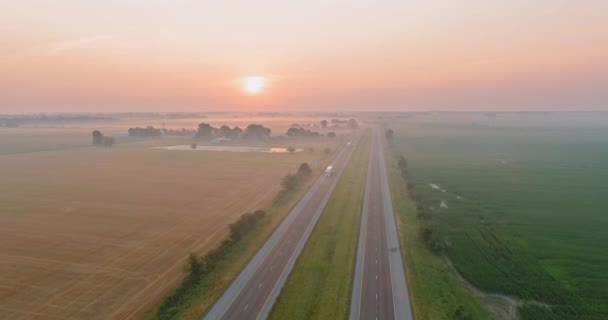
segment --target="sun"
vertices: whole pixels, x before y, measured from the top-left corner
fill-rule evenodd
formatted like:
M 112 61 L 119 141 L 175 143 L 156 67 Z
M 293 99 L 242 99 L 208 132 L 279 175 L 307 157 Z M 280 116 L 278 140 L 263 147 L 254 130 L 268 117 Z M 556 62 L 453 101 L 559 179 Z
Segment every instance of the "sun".
M 266 78 L 259 76 L 247 76 L 243 78 L 243 87 L 246 92 L 250 94 L 257 94 L 261 92 L 264 88 L 267 82 Z

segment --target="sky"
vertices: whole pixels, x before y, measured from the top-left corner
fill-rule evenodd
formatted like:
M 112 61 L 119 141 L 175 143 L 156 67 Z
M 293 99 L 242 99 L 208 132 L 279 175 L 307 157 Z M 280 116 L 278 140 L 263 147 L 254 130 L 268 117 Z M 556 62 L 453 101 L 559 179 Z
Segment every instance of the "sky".
M 317 0 L 298 1 L 124 0 L 89 1 L 75 0 L 0 0 L 0 113 L 51 112 L 184 111 L 352 111 L 471 110 L 608 110 L 608 1 L 518 0 L 370 1 L 339 1 Z M 263 77 L 266 81 L 261 91 L 254 95 L 243 88 L 243 78 L 249 76 Z

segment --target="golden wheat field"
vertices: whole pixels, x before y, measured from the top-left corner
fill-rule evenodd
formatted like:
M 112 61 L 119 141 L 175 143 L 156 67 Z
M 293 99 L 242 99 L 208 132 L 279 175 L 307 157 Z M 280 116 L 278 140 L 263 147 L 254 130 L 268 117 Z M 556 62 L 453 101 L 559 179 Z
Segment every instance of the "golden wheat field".
M 321 144 L 316 150 L 289 154 L 170 151 L 150 148 L 147 143 L 105 148 L 83 147 L 40 152 L 0 155 L 0 318 L 16 320 L 35 319 L 138 319 L 144 317 L 183 277 L 184 260 L 190 251 L 203 252 L 218 244 L 227 234 L 227 226 L 245 212 L 266 207 L 280 189 L 279 181 L 281 177 L 296 170 L 299 164 L 324 157 Z

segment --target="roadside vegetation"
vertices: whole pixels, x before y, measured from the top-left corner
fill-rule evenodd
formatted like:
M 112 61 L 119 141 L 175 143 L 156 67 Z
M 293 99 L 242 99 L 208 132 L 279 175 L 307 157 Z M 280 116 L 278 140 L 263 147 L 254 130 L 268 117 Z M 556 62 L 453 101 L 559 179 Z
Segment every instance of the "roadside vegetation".
M 347 319 L 351 293 L 359 227 L 369 154 L 370 139 L 368 133 L 362 138 L 336 187 L 287 281 L 271 314 L 270 319 Z
M 490 315 L 473 296 L 446 264 L 442 257 L 442 246 L 438 242 L 439 235 L 435 228 L 422 211 L 418 210 L 416 204 L 412 199 L 414 195 L 408 188 L 408 175 L 407 161 L 402 155 L 398 155 L 390 145 L 385 149 L 389 181 L 395 214 L 397 218 L 399 234 L 402 245 L 401 249 L 406 265 L 406 273 L 411 302 L 415 319 L 452 319 L 456 320 L 475 319 L 492 319 Z M 386 135 L 390 142 L 393 138 L 391 129 Z
M 228 238 L 221 242 L 220 246 L 210 251 L 203 256 L 199 256 L 195 253 L 190 253 L 186 266 L 187 275 L 179 287 L 168 296 L 159 307 L 153 319 L 175 319 L 183 309 L 189 307 L 193 299 L 213 281 L 220 265 L 243 239 L 245 237 L 254 230 L 256 225 L 266 216 L 266 212 L 262 210 L 258 210 L 252 213 L 247 213 L 243 215 L 235 222 L 229 225 L 230 232 Z
M 172 293 L 168 295 L 149 319 L 161 320 L 176 319 L 198 319 L 203 312 L 217 299 L 255 252 L 264 242 L 285 215 L 306 190 L 311 181 L 312 170 L 307 163 L 302 163 L 295 174 L 288 174 L 281 179 L 282 188 L 276 196 L 268 213 L 262 210 L 244 214 L 235 222 L 229 225 L 229 235 L 219 246 L 201 256 L 190 252 L 185 268 L 187 275 L 182 282 Z

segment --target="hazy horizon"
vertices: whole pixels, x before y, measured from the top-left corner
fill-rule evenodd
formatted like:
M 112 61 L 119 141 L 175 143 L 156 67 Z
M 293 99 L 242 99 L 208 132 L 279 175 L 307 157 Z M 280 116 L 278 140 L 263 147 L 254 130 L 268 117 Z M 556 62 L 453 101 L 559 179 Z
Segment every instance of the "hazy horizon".
M 0 6 L 2 44 L 0 48 L 0 113 L 92 112 L 247 112 L 486 111 L 571 111 L 608 110 L 608 6 L 606 1 L 588 1 L 581 3 L 542 0 L 531 3 L 523 1 L 497 2 L 476 1 L 429 3 L 397 1 L 309 1 L 305 3 L 269 2 L 210 2 L 121 1 L 87 2 L 72 1 L 4 1 Z M 254 76 L 265 79 L 253 92 L 241 80 Z

